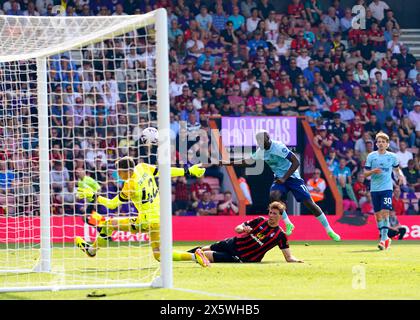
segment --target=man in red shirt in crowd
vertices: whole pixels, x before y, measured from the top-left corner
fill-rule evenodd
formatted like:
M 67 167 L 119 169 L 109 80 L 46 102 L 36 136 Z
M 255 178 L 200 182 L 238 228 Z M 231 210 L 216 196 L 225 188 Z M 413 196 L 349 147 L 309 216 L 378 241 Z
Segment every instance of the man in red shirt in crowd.
M 391 61 L 391 63 L 390 67 L 386 69 L 386 70 L 388 77 L 389 82 L 390 80 L 390 85 L 396 85 L 396 84 L 398 80 L 398 74 L 400 70 L 398 67 L 398 60 L 395 58 L 394 57 Z
M 378 105 L 381 104 L 383 105 L 384 103 L 384 97 L 377 92 L 377 85 L 375 84 L 371 84 L 370 87 L 370 93 L 367 93 L 365 96 L 366 99 L 369 107 L 369 109 L 371 112 L 376 110 Z
M 314 142 L 316 146 L 320 149 L 324 156 L 328 155 L 328 154 L 333 143 L 333 138 L 331 134 L 328 134 L 327 129 L 325 125 L 321 125 L 318 129 L 318 131 L 314 138 Z
M 275 82 L 275 88 L 277 96 L 283 96 L 286 89 L 290 89 L 291 90 L 293 89 L 293 85 L 289 79 L 289 77 L 286 71 L 281 71 L 280 76 L 280 80 Z
M 210 186 L 206 181 L 205 183 L 203 177 L 202 177 L 192 184 L 191 189 L 191 194 L 193 202 L 197 202 L 201 200 L 203 196 L 206 191 L 211 193 L 211 191 L 212 191 Z
M 395 186 L 394 189 L 392 200 L 392 206 L 397 216 L 398 215 L 403 215 L 406 213 L 405 206 L 403 201 L 404 200 L 400 198 L 401 194 L 401 190 L 399 186 Z
M 368 202 L 368 197 L 367 199 L 368 194 L 367 187 L 364 182 L 365 178 L 364 174 L 361 171 L 357 176 L 357 181 L 353 186 L 353 190 L 356 197 L 358 201 L 360 208 L 367 200 Z
M 364 34 L 366 34 L 366 31 L 361 29 L 353 28 L 351 28 L 348 35 L 348 39 L 351 44 L 352 47 L 356 47 L 362 42 L 361 40 L 361 36 Z
M 292 40 L 291 44 L 291 48 L 294 53 L 297 53 L 300 49 L 304 48 L 309 49 L 310 47 L 310 46 L 309 42 L 305 39 L 304 40 L 304 35 L 303 31 L 299 31 L 299 32 L 296 38 Z
M 189 87 L 185 86 L 182 89 L 182 94 L 178 96 L 175 97 L 175 101 L 176 109 L 179 111 L 181 111 L 185 109 L 187 104 L 193 101 L 192 100 L 192 99 Z
M 301 0 L 292 0 L 292 3 L 289 4 L 288 7 L 287 11 L 289 16 L 293 19 L 305 19 L 306 21 L 306 14 L 305 12 L 303 3 L 301 3 Z
M 362 137 L 362 136 L 364 132 L 364 127 L 361 121 L 361 119 L 359 115 L 356 115 L 353 122 L 350 125 L 347 129 L 347 131 L 349 134 L 351 139 L 355 142 Z
M 386 48 L 384 35 L 383 31 L 379 28 L 377 23 L 373 22 L 370 29 L 368 32 L 368 35 L 370 42 L 373 47 L 375 51 L 384 52 L 386 51 Z
M 225 193 L 224 191 L 224 199 L 218 206 L 218 215 L 237 215 L 239 211 L 239 209 L 235 202 L 233 202 L 232 198 L 232 194 L 230 191 L 226 191 Z

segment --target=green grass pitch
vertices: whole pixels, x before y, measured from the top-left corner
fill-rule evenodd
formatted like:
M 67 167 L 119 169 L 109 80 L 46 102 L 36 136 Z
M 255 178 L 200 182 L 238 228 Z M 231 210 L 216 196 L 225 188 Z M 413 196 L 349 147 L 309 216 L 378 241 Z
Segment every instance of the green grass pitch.
M 376 242 L 361 241 L 357 242 L 345 241 L 341 243 L 327 242 L 291 242 L 291 248 L 295 256 L 304 260 L 304 264 L 289 264 L 285 262 L 280 251 L 275 248 L 266 255 L 262 263 L 250 264 L 214 264 L 209 268 L 205 269 L 191 262 L 174 262 L 174 287 L 188 290 L 166 289 L 112 289 L 96 290 L 107 295 L 102 298 L 88 298 L 87 294 L 95 290 L 1 293 L 0 299 L 157 299 L 179 299 L 183 300 L 196 299 L 343 299 L 420 299 L 420 247 L 417 241 L 394 241 L 390 251 L 379 251 L 376 247 Z M 181 250 L 190 249 L 196 243 L 175 243 L 174 248 Z

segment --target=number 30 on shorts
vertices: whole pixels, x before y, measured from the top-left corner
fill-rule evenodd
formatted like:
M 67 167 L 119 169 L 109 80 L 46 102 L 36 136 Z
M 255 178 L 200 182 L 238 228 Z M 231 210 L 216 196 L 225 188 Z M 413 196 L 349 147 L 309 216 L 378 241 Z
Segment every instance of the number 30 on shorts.
M 384 198 L 384 204 L 387 205 L 391 205 L 392 203 L 392 198 L 391 198 L 387 197 L 389 198 Z

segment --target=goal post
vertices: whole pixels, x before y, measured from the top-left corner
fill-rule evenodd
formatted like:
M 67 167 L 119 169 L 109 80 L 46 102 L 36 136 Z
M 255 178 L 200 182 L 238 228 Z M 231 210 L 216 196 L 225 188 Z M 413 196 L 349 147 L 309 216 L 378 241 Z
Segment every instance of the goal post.
M 169 85 L 167 13 L 165 9 L 159 9 L 143 15 L 86 17 L 32 17 L 0 16 L 0 149 L 0 215 L 0 291 L 66 290 L 95 288 L 172 287 L 172 222 L 170 166 Z M 160 263 L 152 255 L 150 235 L 146 231 L 135 234 L 115 230 L 107 247 L 100 249 L 96 257 L 90 258 L 74 245 L 74 237 L 81 236 L 94 240 L 97 230 L 84 221 L 90 210 L 105 210 L 76 199 L 77 181 L 85 174 L 100 180 L 102 193 L 113 195 L 122 183 L 113 166 L 114 160 L 125 155 L 133 156 L 138 161 L 153 162 L 159 166 L 160 215 Z M 148 126 L 155 126 L 159 131 L 159 145 L 157 150 L 144 146 L 139 138 L 141 130 Z M 116 209 L 99 212 L 104 215 L 131 217 L 138 214 L 134 207 L 128 204 Z

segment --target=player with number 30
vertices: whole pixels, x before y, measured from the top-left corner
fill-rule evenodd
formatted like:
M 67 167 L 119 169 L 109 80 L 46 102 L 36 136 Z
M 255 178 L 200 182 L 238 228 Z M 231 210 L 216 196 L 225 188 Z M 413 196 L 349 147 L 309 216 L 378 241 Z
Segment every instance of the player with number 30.
M 395 153 L 387 151 L 389 144 L 389 139 L 388 135 L 380 131 L 375 138 L 378 150 L 371 152 L 368 156 L 366 161 L 364 175 L 367 177 L 371 176 L 371 185 L 370 190 L 376 219 L 381 238 L 378 246 L 379 250 L 390 249 L 391 240 L 388 236 L 389 220 L 389 211 L 392 210 L 392 196 L 393 190 L 392 173 L 394 170 L 398 184 L 402 184 L 402 174 L 400 169 L 398 160 Z

